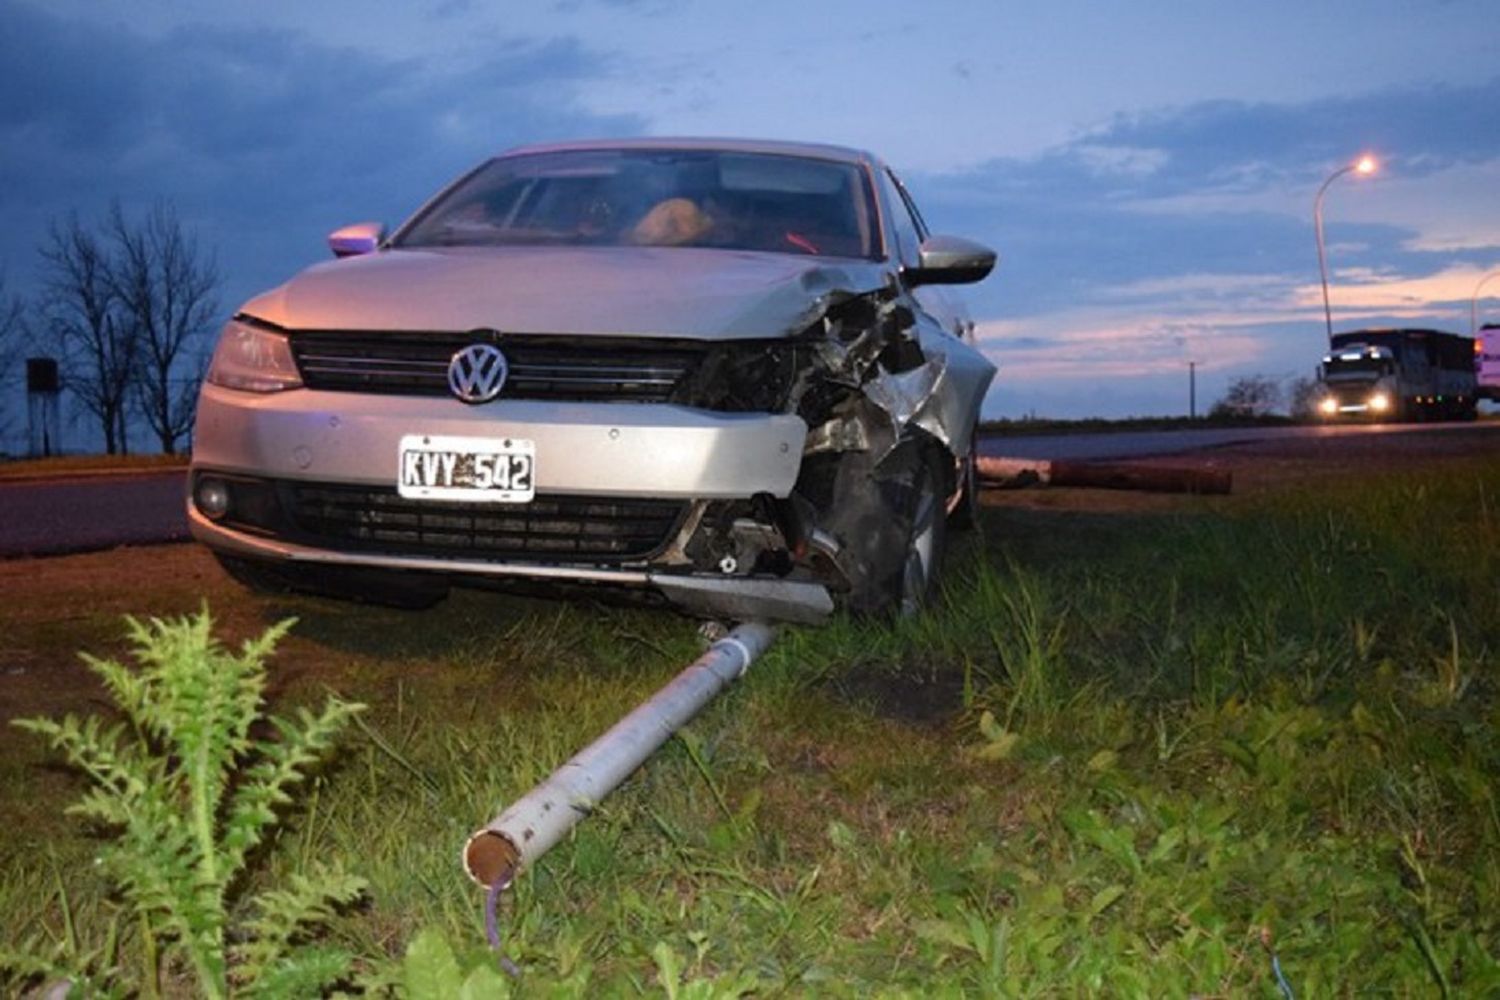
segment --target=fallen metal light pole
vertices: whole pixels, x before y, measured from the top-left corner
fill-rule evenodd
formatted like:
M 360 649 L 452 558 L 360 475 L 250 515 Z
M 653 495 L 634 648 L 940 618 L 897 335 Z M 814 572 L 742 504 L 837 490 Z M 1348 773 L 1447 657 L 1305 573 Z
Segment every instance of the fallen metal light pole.
M 617 722 L 611 729 L 552 773 L 547 779 L 502 811 L 484 828 L 471 835 L 464 848 L 463 863 L 468 875 L 481 885 L 491 887 L 504 882 L 541 857 L 654 752 L 767 649 L 777 633 L 773 626 L 751 622 L 735 628 L 648 700 Z
M 1017 487 L 1039 484 L 1081 487 L 1204 494 L 1227 494 L 1231 492 L 1232 474 L 1226 470 L 1134 465 L 1097 462 L 979 457 L 976 468 L 982 481 L 995 485 Z

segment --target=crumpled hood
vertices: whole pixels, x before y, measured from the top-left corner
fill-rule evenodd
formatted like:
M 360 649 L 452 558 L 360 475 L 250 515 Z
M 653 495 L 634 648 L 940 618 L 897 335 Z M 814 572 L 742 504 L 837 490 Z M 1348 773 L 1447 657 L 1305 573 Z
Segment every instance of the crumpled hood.
M 682 337 L 723 340 L 787 335 L 799 332 L 838 299 L 875 290 L 889 281 L 889 268 L 876 262 L 839 260 L 834 262 L 792 255 L 691 248 L 611 247 L 607 248 L 452 248 L 386 251 L 313 266 L 280 287 L 248 302 L 242 312 L 288 329 L 422 331 L 465 331 L 484 328 L 505 332 Z

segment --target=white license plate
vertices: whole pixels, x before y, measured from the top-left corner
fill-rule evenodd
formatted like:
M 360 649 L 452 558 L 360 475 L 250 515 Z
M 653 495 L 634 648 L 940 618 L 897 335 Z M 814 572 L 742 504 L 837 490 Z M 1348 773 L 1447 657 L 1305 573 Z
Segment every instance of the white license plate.
M 524 439 L 411 434 L 403 436 L 400 442 L 398 492 L 403 498 L 508 503 L 524 503 L 534 499 L 535 446 L 533 441 Z

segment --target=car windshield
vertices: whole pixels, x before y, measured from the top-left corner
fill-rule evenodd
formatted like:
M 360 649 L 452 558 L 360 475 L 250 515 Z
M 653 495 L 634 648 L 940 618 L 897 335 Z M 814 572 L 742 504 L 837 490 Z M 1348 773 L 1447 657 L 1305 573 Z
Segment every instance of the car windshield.
M 1392 369 L 1392 361 L 1380 357 L 1360 356 L 1353 358 L 1343 358 L 1335 356 L 1325 361 L 1325 377 L 1331 380 L 1346 378 L 1354 379 L 1376 377 L 1389 373 Z
M 855 164 L 809 157 L 706 150 L 651 150 L 579 150 L 500 157 L 484 165 L 427 208 L 394 242 L 398 247 L 561 245 L 570 246 L 688 246 L 840 257 L 878 258 L 880 254 L 871 195 L 864 170 Z

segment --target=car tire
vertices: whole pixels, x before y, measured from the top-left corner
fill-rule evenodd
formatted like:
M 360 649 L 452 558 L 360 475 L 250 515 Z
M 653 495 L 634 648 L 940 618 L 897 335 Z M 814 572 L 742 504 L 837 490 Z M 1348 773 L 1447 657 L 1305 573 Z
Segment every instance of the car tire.
M 445 580 L 406 573 L 350 567 L 335 567 L 288 565 L 215 553 L 216 559 L 229 576 L 247 589 L 259 594 L 275 596 L 296 593 L 411 610 L 430 608 L 445 598 L 449 589 Z
M 897 612 L 903 617 L 915 615 L 937 600 L 939 595 L 941 575 L 946 556 L 948 517 L 945 501 L 947 494 L 943 487 L 944 480 L 931 461 L 924 461 L 918 468 L 922 471 L 913 488 L 914 507 L 911 512 L 907 555 L 903 567 L 901 590 Z
M 835 560 L 849 587 L 840 602 L 851 613 L 873 617 L 914 614 L 936 597 L 947 544 L 946 500 L 949 494 L 951 455 L 929 439 L 906 439 L 872 465 L 872 452 L 845 452 L 837 470 L 832 509 L 826 524 L 842 544 Z
M 971 437 L 970 449 L 966 457 L 956 468 L 956 474 L 960 487 L 955 505 L 948 513 L 947 519 L 949 528 L 960 531 L 968 531 L 976 529 L 979 523 L 979 488 L 977 468 L 977 438 Z

